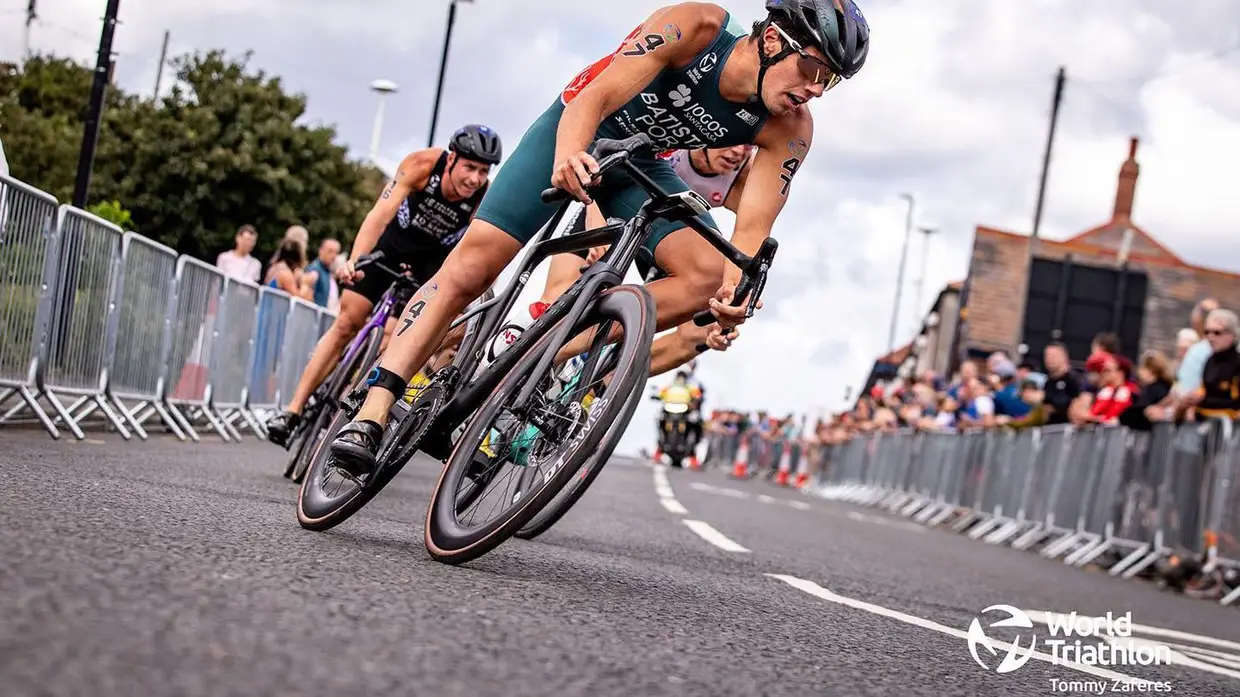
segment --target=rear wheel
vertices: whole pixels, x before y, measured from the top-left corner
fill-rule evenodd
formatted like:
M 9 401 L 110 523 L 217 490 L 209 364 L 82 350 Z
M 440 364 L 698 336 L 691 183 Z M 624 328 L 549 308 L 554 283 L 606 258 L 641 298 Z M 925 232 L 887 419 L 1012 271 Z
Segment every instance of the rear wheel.
M 576 474 L 593 453 L 613 450 L 636 404 L 628 397 L 647 376 L 655 317 L 653 299 L 643 287 L 619 286 L 595 297 L 570 336 L 599 327 L 576 386 L 559 385 L 554 374 L 534 375 L 541 357 L 547 352 L 558 352 L 561 346 L 553 344 L 554 330 L 528 348 L 469 423 L 444 467 L 429 504 L 425 529 L 426 547 L 433 558 L 446 563 L 461 564 L 488 553 L 527 524 Z M 461 506 L 461 487 L 479 481 L 474 455 L 488 438 L 495 453 L 486 481 L 487 487 L 470 507 Z M 618 357 L 608 393 L 598 390 L 607 366 L 598 358 L 605 344 L 603 337 L 618 327 L 621 335 L 611 347 Z M 522 388 L 532 378 L 539 386 L 530 404 L 522 410 L 514 403 Z M 534 487 L 514 495 L 516 481 L 529 479 L 528 468 L 542 469 Z M 495 517 L 477 523 L 477 516 L 488 504 L 497 510 Z M 588 394 L 600 395 L 589 401 Z

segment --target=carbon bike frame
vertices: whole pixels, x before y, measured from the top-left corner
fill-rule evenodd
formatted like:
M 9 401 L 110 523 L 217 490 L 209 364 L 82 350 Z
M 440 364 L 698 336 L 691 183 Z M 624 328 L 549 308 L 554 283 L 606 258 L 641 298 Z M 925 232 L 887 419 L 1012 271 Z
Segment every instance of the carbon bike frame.
M 717 231 L 697 219 L 698 212 L 675 196 L 670 195 L 628 159 L 628 152 L 621 152 L 611 164 L 620 166 L 651 196 L 628 222 L 562 236 L 534 244 L 523 261 L 518 274 L 502 295 L 461 317 L 458 322 L 478 312 L 488 311 L 482 329 L 468 347 L 463 345 L 451 364 L 459 376 L 470 376 L 481 361 L 481 346 L 476 343 L 490 338 L 527 282 L 531 271 L 546 257 L 608 244 L 609 250 L 560 296 L 542 316 L 523 331 L 520 337 L 480 374 L 455 391 L 436 418 L 428 434 L 443 437 L 471 416 L 515 365 L 529 345 L 540 340 L 561 321 L 567 319 L 556 331 L 553 343 L 562 345 L 599 291 L 622 284 L 624 275 L 658 219 L 680 222 L 700 235 L 729 261 L 742 269 L 748 269 L 754 259 L 736 249 Z M 528 403 L 538 387 L 537 381 L 527 381 L 516 400 L 517 409 Z M 548 350 L 541 358 L 535 372 L 543 375 L 550 367 L 556 355 Z M 572 201 L 567 201 L 559 208 L 545 229 L 550 230 L 558 226 Z M 748 292 L 738 288 L 735 299 L 738 304 Z M 584 370 L 590 370 L 597 356 L 591 355 Z M 607 162 L 600 162 L 600 170 L 606 170 Z

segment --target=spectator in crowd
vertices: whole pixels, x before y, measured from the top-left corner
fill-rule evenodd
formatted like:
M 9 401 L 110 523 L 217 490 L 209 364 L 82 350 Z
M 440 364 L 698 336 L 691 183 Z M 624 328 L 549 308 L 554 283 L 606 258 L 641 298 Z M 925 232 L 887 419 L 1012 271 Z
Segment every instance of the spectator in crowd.
M 1046 417 L 1050 410 L 1045 401 L 1045 394 L 1042 383 L 1037 379 L 1032 377 L 1028 377 L 1020 382 L 1020 396 L 1022 400 L 1029 408 L 1028 412 L 1019 418 L 1001 417 L 997 419 L 998 423 L 1018 430 L 1043 426 L 1046 422 Z
M 1214 351 L 1208 338 L 1203 337 L 1207 315 L 1218 307 L 1217 301 L 1211 298 L 1203 300 L 1194 307 L 1190 319 L 1191 330 L 1182 330 L 1177 337 L 1177 352 L 1181 352 L 1176 370 L 1174 383 L 1171 392 L 1156 405 L 1156 409 L 1146 411 L 1146 416 L 1153 421 L 1166 421 L 1174 419 L 1177 413 L 1184 414 L 1192 407 L 1188 398 L 1201 387 L 1201 379 L 1205 364 Z M 1183 348 L 1191 337 L 1196 337 L 1195 342 Z
M 328 307 L 329 311 L 338 314 L 340 309 L 340 289 L 338 283 L 334 280 L 347 265 L 348 254 L 343 251 L 336 256 L 331 266 L 331 275 L 333 279 L 329 296 Z
M 1091 357 L 1091 361 L 1100 356 L 1099 380 L 1097 394 L 1089 410 L 1086 422 L 1104 425 L 1118 425 L 1120 415 L 1134 403 L 1139 388 L 1131 381 L 1129 374 L 1116 355 L 1105 353 Z
M 301 255 L 303 259 L 308 258 L 309 238 L 307 229 L 300 225 L 292 225 L 286 229 L 285 233 L 281 240 L 280 245 L 290 240 L 299 244 L 301 249 Z M 273 273 L 273 269 L 277 262 L 277 258 L 280 253 L 280 246 L 277 246 L 277 250 L 273 254 L 268 264 L 268 271 L 263 283 L 270 283 Z
M 1169 395 L 1173 384 L 1174 376 L 1170 362 L 1161 351 L 1151 350 L 1143 354 L 1137 373 L 1140 391 L 1132 406 L 1121 415 L 1120 424 L 1134 430 L 1149 431 L 1152 427 L 1152 420 L 1159 420 L 1159 413 L 1157 405 Z
M 277 248 L 273 263 L 268 275 L 267 285 L 283 291 L 291 296 L 311 300 L 313 292 L 304 275 L 305 260 L 304 249 L 296 240 L 286 239 Z
M 1046 408 L 1044 412 L 1044 420 L 1047 425 L 1065 424 L 1069 423 L 1072 406 L 1080 397 L 1083 391 L 1080 377 L 1072 372 L 1067 348 L 1063 343 L 1053 342 L 1044 349 L 1044 363 L 1047 376 L 1044 388 L 1043 404 Z
M 341 245 L 337 240 L 329 238 L 320 243 L 317 258 L 306 267 L 306 282 L 311 288 L 311 298 L 313 302 L 321 307 L 328 307 L 331 296 L 336 283 L 332 271 L 334 262 L 341 252 Z
M 995 422 L 995 405 L 990 393 L 980 378 L 976 377 L 966 383 L 961 392 L 961 408 L 958 414 L 961 427 L 966 428 L 983 428 L 992 426 Z
M 235 279 L 258 283 L 262 269 L 261 262 L 251 255 L 257 241 L 257 230 L 251 225 L 243 225 L 237 230 L 233 249 L 222 253 L 217 257 L 216 265 L 225 275 Z
M 1012 419 L 1018 419 L 1023 417 L 1031 411 L 1032 407 L 1024 402 L 1023 395 L 1023 381 L 1018 381 L 1017 377 L 1018 369 L 1006 355 L 997 353 L 992 355 L 989 364 L 991 370 L 992 384 L 994 390 L 993 397 L 996 416 Z
M 1200 388 L 1184 398 L 1184 403 L 1195 412 L 1195 419 L 1225 418 L 1234 420 L 1240 417 L 1240 352 L 1236 342 L 1240 334 L 1240 321 L 1234 312 L 1224 309 L 1215 309 L 1209 313 L 1204 323 L 1204 334 L 1212 351 L 1203 368 Z

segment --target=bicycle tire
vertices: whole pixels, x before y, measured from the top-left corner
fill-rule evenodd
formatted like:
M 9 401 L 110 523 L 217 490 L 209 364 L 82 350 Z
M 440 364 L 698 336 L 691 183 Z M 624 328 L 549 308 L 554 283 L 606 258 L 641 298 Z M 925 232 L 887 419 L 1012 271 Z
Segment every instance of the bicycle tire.
M 372 364 L 378 356 L 383 337 L 383 327 L 377 326 L 368 330 L 370 335 L 365 338 L 366 345 L 349 365 L 339 364 L 329 377 L 324 394 L 335 396 L 333 402 L 338 404 L 340 399 L 346 395 L 350 379 L 364 366 Z M 318 441 L 317 437 L 331 422 L 335 415 L 336 410 L 330 407 L 331 402 L 325 402 L 317 411 L 314 422 L 309 425 L 303 437 L 299 459 L 293 472 L 292 481 L 299 484 L 303 481 Z
M 425 543 L 430 556 L 437 561 L 455 565 L 473 560 L 496 548 L 529 522 L 577 473 L 584 462 L 611 435 L 611 448 L 623 430 L 592 428 L 598 423 L 615 424 L 630 400 L 613 400 L 605 396 L 593 403 L 582 427 L 577 428 L 568 444 L 569 453 L 558 455 L 557 468 L 537 493 L 520 499 L 495 520 L 485 524 L 475 531 L 463 531 L 456 520 L 457 508 L 456 493 L 472 462 L 474 451 L 480 444 L 503 407 L 505 397 L 519 391 L 546 351 L 558 351 L 560 347 L 550 345 L 554 332 L 548 332 L 542 339 L 528 348 L 471 419 L 465 433 L 458 439 L 431 495 L 425 526 Z M 595 297 L 570 335 L 609 320 L 618 322 L 623 330 L 617 367 L 612 383 L 623 394 L 636 388 L 647 376 L 655 323 L 655 303 L 646 288 L 622 284 Z
M 532 540 L 544 533 L 556 524 L 581 498 L 597 478 L 613 453 L 615 447 L 631 419 L 643 394 L 643 385 L 639 382 L 629 398 L 629 402 L 622 414 L 609 428 L 613 431 L 618 430 L 620 434 L 613 438 L 611 431 L 603 439 L 604 447 L 590 457 L 580 470 L 580 474 L 574 477 L 559 493 L 559 497 L 552 500 L 523 527 L 513 535 L 519 539 Z
M 399 434 L 387 445 L 381 447 L 377 471 L 360 487 L 356 487 L 352 495 L 333 506 L 323 505 L 321 492 L 312 492 L 309 487 L 316 485 L 326 467 L 330 443 L 340 429 L 356 415 L 339 409 L 316 449 L 298 495 L 297 518 L 303 528 L 315 531 L 325 531 L 343 522 L 359 511 L 385 488 L 417 451 L 417 445 L 448 397 L 443 387 L 432 382 L 414 398 L 407 414 L 400 422 L 388 426 Z M 356 390 L 368 374 L 363 370 L 350 387 L 349 392 Z M 466 338 L 478 327 L 477 317 L 467 321 Z M 408 454 L 388 462 L 383 462 L 392 451 L 403 453 L 407 450 Z M 492 293 L 489 289 L 476 303 L 485 302 Z M 422 418 L 421 422 L 409 422 L 414 418 Z M 377 356 L 370 364 L 377 363 Z

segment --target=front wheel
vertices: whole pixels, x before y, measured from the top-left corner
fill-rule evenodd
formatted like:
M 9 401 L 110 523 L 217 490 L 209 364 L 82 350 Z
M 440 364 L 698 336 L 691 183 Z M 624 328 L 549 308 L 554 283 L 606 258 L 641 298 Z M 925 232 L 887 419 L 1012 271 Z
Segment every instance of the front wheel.
M 630 395 L 622 417 L 611 424 L 608 433 L 604 438 L 604 443 L 611 443 L 611 447 L 602 448 L 591 456 L 567 485 L 558 493 L 556 497 L 534 516 L 529 523 L 520 529 L 514 536 L 520 539 L 534 539 L 554 526 L 575 504 L 597 478 L 612 455 L 614 447 L 625 430 L 642 397 L 642 387 L 640 382 Z
M 554 329 L 528 349 L 481 407 L 455 445 L 431 497 L 425 528 L 425 544 L 433 559 L 458 565 L 488 553 L 527 524 L 569 481 L 594 452 L 611 452 L 623 431 L 614 424 L 627 422 L 635 403 L 629 397 L 647 377 L 655 323 L 654 301 L 644 287 L 623 285 L 594 297 L 569 338 L 600 326 L 579 380 L 559 384 L 555 374 L 533 375 L 541 358 L 547 351 L 558 352 L 561 346 L 553 343 Z M 597 359 L 605 344 L 603 337 L 618 328 L 621 334 L 610 348 L 618 356 L 607 391 L 600 389 L 607 365 Z M 496 470 L 479 478 L 474 454 L 486 441 L 495 454 L 489 465 Z M 484 480 L 487 488 L 469 507 L 461 506 L 460 489 L 468 481 L 469 486 Z M 523 386 L 532 378 L 539 385 L 528 405 L 515 404 Z M 518 480 L 537 481 L 531 490 L 514 492 Z M 478 521 L 480 511 L 495 511 L 495 518 Z M 530 467 L 539 469 L 538 476 L 528 477 Z

